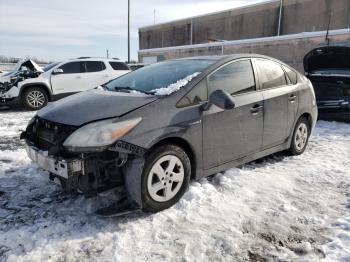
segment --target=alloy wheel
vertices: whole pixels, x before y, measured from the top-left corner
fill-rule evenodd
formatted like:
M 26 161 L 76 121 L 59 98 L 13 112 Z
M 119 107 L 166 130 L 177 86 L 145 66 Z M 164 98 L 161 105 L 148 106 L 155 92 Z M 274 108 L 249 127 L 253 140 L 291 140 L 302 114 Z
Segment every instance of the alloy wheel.
M 34 108 L 38 108 L 42 107 L 45 103 L 46 97 L 45 99 L 45 95 L 40 91 L 38 90 L 34 90 L 29 92 L 26 99 L 28 104 Z
M 174 197 L 179 192 L 184 181 L 184 168 L 183 164 L 179 158 L 174 155 L 165 155 L 156 161 L 152 167 L 148 176 L 147 183 L 147 189 L 150 196 L 154 201 L 160 202 L 164 202 L 168 201 Z
M 301 122 L 297 129 L 294 140 L 295 146 L 295 147 L 298 151 L 302 151 L 303 149 L 306 145 L 308 137 L 308 128 L 306 124 Z

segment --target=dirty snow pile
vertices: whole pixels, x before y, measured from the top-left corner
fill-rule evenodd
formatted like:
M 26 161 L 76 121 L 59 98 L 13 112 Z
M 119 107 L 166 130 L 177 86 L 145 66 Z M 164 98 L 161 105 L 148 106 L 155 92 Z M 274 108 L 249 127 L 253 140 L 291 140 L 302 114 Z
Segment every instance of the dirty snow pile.
M 322 121 L 318 123 L 306 152 L 302 156 L 288 157 L 283 154 L 277 154 L 191 184 L 190 188 L 181 201 L 172 208 L 156 214 L 135 214 L 120 218 L 103 219 L 96 216 L 93 212 L 104 203 L 105 198 L 84 199 L 80 196 L 69 197 L 61 194 L 58 186 L 48 181 L 47 173 L 41 170 L 26 157 L 22 142 L 15 142 L 20 130 L 31 117 L 33 113 L 0 112 L 0 132 L 7 142 L 2 141 L 0 155 L 0 261 L 249 261 L 350 261 L 350 125 Z
M 194 78 L 200 74 L 201 74 L 201 72 L 197 72 L 188 76 L 183 79 L 179 80 L 175 83 L 169 85 L 169 86 L 152 90 L 149 92 L 154 92 L 155 95 L 162 95 L 160 96 L 168 95 L 179 90 L 186 85 Z

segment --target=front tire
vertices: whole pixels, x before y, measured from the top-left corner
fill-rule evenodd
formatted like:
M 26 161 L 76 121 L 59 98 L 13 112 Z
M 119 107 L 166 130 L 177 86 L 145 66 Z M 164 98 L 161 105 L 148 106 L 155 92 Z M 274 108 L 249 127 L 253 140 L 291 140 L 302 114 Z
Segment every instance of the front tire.
M 307 146 L 311 130 L 309 122 L 305 117 L 301 117 L 297 122 L 294 130 L 292 138 L 291 145 L 288 151 L 289 155 L 298 155 L 302 154 L 305 150 Z
M 188 187 L 191 174 L 191 165 L 190 160 L 186 153 L 182 148 L 175 145 L 164 145 L 157 148 L 147 157 L 142 178 L 142 191 L 143 211 L 155 213 L 161 211 L 170 207 L 180 200 L 180 199 L 186 191 Z
M 47 105 L 48 101 L 48 96 L 44 89 L 40 87 L 28 87 L 24 92 L 22 96 L 22 103 L 26 109 L 31 110 L 38 110 L 42 108 Z

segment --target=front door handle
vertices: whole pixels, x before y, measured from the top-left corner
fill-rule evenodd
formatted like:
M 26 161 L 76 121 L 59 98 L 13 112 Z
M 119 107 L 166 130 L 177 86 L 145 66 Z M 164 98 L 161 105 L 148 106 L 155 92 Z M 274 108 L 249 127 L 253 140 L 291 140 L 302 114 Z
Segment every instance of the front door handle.
M 255 115 L 256 114 L 260 111 L 259 110 L 263 108 L 263 106 L 258 104 L 255 104 L 254 106 L 250 108 L 250 112 Z

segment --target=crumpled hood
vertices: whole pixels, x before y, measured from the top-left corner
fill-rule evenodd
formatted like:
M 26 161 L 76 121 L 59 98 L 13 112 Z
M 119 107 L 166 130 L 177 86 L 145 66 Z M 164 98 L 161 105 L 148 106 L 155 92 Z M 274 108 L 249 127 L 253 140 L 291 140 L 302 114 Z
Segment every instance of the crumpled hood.
M 19 71 L 22 66 L 24 65 L 31 68 L 36 71 L 41 72 L 43 72 L 43 69 L 32 60 L 30 59 L 25 59 L 18 61 L 18 62 L 15 67 L 15 70 L 13 71 Z
M 73 95 L 50 104 L 38 112 L 38 116 L 47 120 L 58 123 L 75 126 L 80 126 L 86 123 L 107 118 L 119 117 L 127 113 L 152 102 L 158 98 L 150 95 L 117 92 L 98 90 L 91 90 L 89 91 L 83 92 Z

